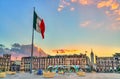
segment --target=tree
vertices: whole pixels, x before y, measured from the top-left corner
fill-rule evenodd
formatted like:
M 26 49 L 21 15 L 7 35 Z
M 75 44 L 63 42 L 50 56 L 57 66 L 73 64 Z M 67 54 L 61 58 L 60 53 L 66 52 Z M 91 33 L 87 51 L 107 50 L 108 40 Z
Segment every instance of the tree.
M 2 44 L 0 44 L 0 54 L 3 54 L 4 53 L 4 49 L 6 47 Z
M 120 74 L 120 64 L 117 68 L 117 72 L 119 72 Z
M 15 48 L 20 48 L 22 46 L 18 43 L 14 43 L 13 45 L 12 43 L 12 47 Z
M 10 53 L 10 49 L 8 48 L 4 48 L 4 53 Z
M 3 48 L 6 47 L 2 44 L 0 44 L 0 48 Z
M 116 53 L 112 56 L 116 57 L 120 57 L 120 53 Z
M 20 52 L 21 46 L 19 43 L 16 43 L 12 44 L 12 46 L 11 51 L 18 52 Z

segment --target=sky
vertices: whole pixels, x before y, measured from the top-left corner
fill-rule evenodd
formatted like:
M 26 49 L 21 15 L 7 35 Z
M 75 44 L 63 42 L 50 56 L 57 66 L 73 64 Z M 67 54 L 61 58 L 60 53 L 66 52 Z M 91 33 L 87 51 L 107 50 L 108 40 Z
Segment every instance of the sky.
M 40 34 L 41 33 L 35 32 L 34 37 L 34 44 L 39 47 L 43 49 L 46 53 L 51 55 L 62 54 L 74 54 L 85 53 L 85 51 L 87 51 L 87 55 L 89 55 L 92 49 L 95 54 L 95 55 L 102 56 L 113 56 L 111 55 L 117 52 L 120 52 L 120 0 L 0 0 L 0 44 L 4 44 L 6 47 L 11 48 L 12 43 L 19 43 L 22 45 L 26 45 L 31 44 L 32 39 L 33 17 L 33 7 L 35 7 L 35 10 L 39 17 L 43 18 L 45 22 L 46 29 L 45 30 L 45 39 L 42 39 L 42 38 Z

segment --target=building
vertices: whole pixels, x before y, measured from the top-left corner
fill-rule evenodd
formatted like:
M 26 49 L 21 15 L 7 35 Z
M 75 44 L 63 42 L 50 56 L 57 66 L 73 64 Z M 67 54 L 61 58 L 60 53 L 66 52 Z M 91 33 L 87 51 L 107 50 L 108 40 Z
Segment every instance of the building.
M 97 71 L 102 72 L 110 72 L 108 71 L 113 69 L 115 65 L 115 61 L 114 61 L 113 57 L 97 57 L 96 61 L 97 67 Z
M 97 71 L 100 72 L 112 72 L 116 71 L 117 67 L 120 66 L 120 53 L 115 53 L 113 56 L 109 57 L 97 57 L 96 55 L 96 59 Z
M 116 63 L 117 67 L 120 67 L 120 53 L 116 53 L 114 54 L 113 55 L 114 59 Z
M 3 54 L 3 57 L 0 57 L 0 70 L 6 71 L 10 70 L 10 64 L 11 58 L 11 54 Z
M 74 54 L 75 55 L 58 55 L 54 56 L 40 57 L 33 57 L 33 59 L 32 66 L 33 64 L 32 68 L 35 69 L 47 69 L 48 66 L 63 65 L 68 65 L 66 66 L 71 65 L 76 65 L 83 69 L 85 69 L 86 65 L 89 65 L 91 63 L 88 61 L 89 59 L 88 55 L 87 57 L 86 54 L 82 54 L 78 55 Z M 30 69 L 30 57 L 23 57 L 21 61 L 21 69 L 27 71 L 31 70 Z
M 91 50 L 90 56 L 91 60 L 90 67 L 91 67 L 91 71 L 95 71 L 96 69 L 96 65 L 94 61 L 94 53 L 92 49 Z
M 90 53 L 91 59 L 91 63 L 94 64 L 94 54 L 92 48 L 91 50 L 91 55 Z
M 14 60 L 16 61 L 11 61 L 10 70 L 13 71 L 20 71 L 21 61 L 19 60 Z

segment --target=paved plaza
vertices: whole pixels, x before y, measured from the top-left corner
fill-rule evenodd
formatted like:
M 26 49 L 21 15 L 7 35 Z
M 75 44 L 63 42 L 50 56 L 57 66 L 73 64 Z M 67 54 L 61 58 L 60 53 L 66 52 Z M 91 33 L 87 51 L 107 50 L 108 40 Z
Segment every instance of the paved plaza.
M 42 76 L 28 73 L 18 73 L 14 75 L 7 75 L 6 78 L 0 78 L 1 79 L 120 79 L 120 74 L 116 73 L 86 73 L 86 76 L 84 77 L 80 77 L 74 73 L 65 73 L 64 75 L 60 74 L 56 74 L 54 78 L 45 78 Z

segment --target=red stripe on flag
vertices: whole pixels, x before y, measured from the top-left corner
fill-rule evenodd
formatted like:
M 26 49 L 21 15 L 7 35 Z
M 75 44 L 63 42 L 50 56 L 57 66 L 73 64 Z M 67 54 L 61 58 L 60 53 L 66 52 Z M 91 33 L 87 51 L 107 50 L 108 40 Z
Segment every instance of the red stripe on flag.
M 44 20 L 42 18 L 40 25 L 39 26 L 41 31 L 42 39 L 44 39 L 45 26 Z

